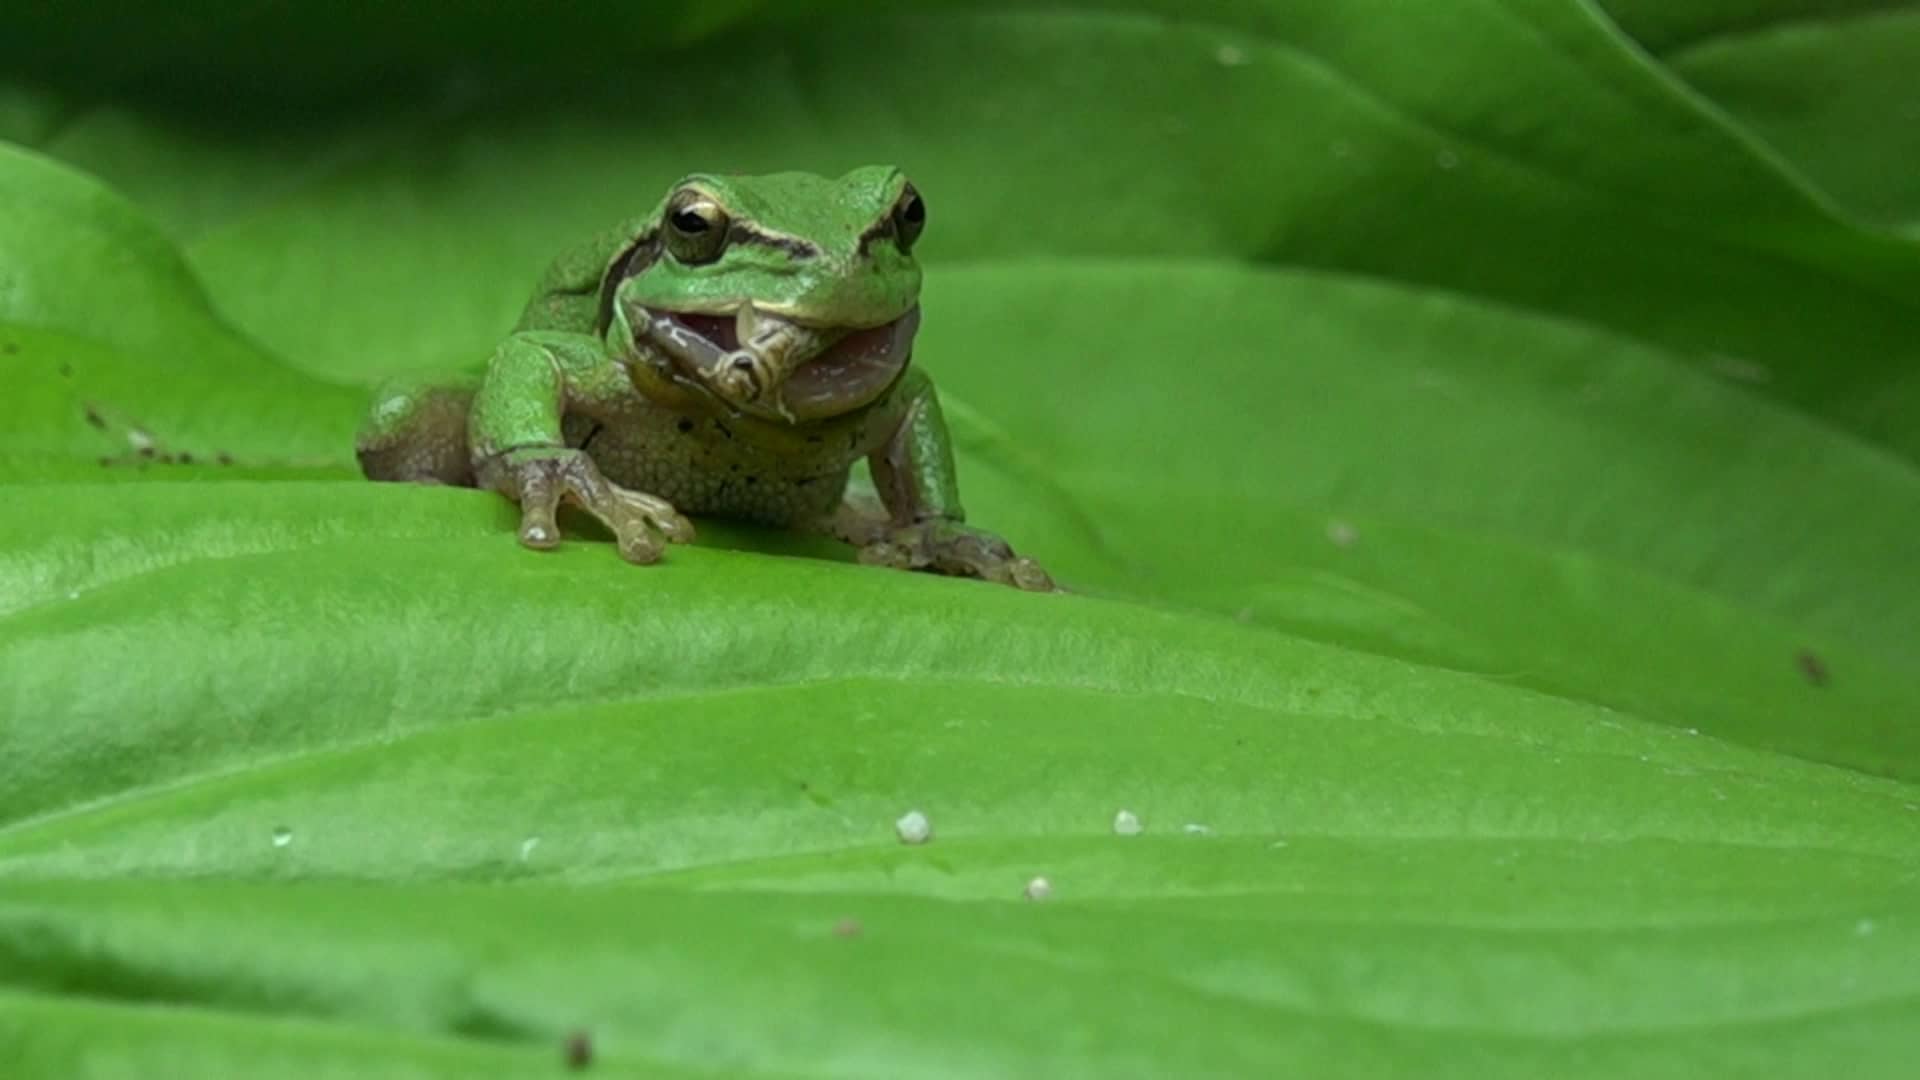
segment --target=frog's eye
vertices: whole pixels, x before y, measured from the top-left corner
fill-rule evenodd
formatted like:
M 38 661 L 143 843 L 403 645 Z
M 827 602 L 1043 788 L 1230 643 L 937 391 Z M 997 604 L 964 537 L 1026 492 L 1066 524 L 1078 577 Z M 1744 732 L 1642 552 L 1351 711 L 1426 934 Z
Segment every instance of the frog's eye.
M 725 241 L 728 223 L 724 211 L 711 200 L 697 198 L 679 204 L 669 211 L 666 230 L 668 247 L 675 258 L 684 263 L 704 263 L 717 257 Z
M 912 185 L 908 183 L 893 211 L 894 227 L 899 247 L 904 252 L 909 252 L 925 227 L 926 213 L 924 201 Z

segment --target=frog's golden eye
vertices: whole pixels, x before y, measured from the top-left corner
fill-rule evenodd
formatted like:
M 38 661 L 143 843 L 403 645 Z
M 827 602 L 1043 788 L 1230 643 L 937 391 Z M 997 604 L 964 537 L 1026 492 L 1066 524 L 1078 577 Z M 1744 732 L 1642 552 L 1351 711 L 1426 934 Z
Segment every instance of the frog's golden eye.
M 901 252 L 909 252 L 925 227 L 926 213 L 924 201 L 912 185 L 908 183 L 893 211 L 894 229 Z
M 666 233 L 667 245 L 674 257 L 684 263 L 704 263 L 717 257 L 725 242 L 728 224 L 726 214 L 717 204 L 706 198 L 696 196 L 675 204 L 668 212 Z

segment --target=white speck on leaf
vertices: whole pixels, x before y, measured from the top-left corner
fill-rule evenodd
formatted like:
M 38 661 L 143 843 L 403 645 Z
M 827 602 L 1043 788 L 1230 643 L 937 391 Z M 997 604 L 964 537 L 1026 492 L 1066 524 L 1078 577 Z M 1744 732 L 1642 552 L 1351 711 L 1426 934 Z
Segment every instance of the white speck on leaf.
M 1442 170 L 1453 170 L 1459 165 L 1460 160 L 1457 154 L 1451 150 L 1443 149 L 1435 155 L 1435 163 Z
M 1183 826 L 1183 832 L 1188 835 L 1199 836 L 1205 836 L 1212 835 L 1213 830 L 1209 825 L 1198 823 L 1188 823 Z
M 1862 918 L 1857 922 L 1854 929 L 1856 935 L 1864 937 L 1872 934 L 1877 930 L 1877 925 L 1874 920 Z
M 157 442 L 151 434 L 142 429 L 136 427 L 127 429 L 126 436 L 127 440 L 132 450 L 137 453 L 143 453 L 153 450 Z
M 1216 49 L 1215 56 L 1216 61 L 1223 66 L 1230 67 L 1244 66 L 1249 60 L 1245 51 L 1236 46 L 1223 44 Z
M 541 841 L 540 837 L 535 835 L 524 838 L 519 847 L 519 859 L 524 862 L 528 860 Z
M 284 848 L 290 845 L 293 839 L 293 833 L 291 829 L 285 826 L 279 826 L 274 829 L 271 837 L 273 846 L 277 848 Z
M 1112 825 L 1113 832 L 1118 835 L 1125 836 L 1139 835 L 1143 829 L 1142 823 L 1136 814 L 1129 810 L 1121 809 L 1115 814 Z
M 931 837 L 931 824 L 926 815 L 918 810 L 912 810 L 895 821 L 896 832 L 900 841 L 905 844 L 916 845 L 926 843 Z
M 1024 894 L 1027 899 L 1033 901 L 1045 901 L 1052 896 L 1053 888 L 1049 880 L 1043 876 L 1039 876 L 1029 881 L 1025 887 Z
M 1329 523 L 1326 529 L 1326 533 L 1328 540 L 1337 546 L 1343 548 L 1351 547 L 1358 539 L 1357 530 L 1349 523 L 1337 520 Z

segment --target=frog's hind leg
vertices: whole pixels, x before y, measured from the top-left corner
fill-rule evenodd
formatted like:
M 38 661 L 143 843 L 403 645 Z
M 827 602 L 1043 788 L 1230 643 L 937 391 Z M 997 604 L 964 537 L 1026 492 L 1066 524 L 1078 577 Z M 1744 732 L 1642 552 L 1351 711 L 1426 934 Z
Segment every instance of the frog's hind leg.
M 478 382 L 478 376 L 464 381 L 408 382 L 389 383 L 379 389 L 357 437 L 357 456 L 363 473 L 371 480 L 476 486 L 468 444 L 468 417 Z

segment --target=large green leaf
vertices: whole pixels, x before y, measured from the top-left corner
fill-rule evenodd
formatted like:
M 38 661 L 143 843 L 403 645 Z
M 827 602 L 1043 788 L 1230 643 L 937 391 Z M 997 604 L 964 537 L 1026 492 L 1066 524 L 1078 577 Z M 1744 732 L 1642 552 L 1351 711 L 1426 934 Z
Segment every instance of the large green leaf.
M 1909 164 L 1920 159 L 1920 96 L 1913 73 L 1920 60 L 1920 5 L 1896 0 L 1776 0 L 1719 4 L 1653 5 L 1640 0 L 1607 0 L 1626 27 L 1659 52 L 1675 73 L 1747 124 L 1856 213 L 1920 237 L 1920 172 Z
M 545 22 L 500 4 L 430 35 L 379 4 L 359 10 L 365 49 L 327 44 L 337 13 L 210 18 L 191 35 L 136 9 L 106 38 L 49 12 L 22 22 L 17 83 L 1 99 L 0 190 L 0 1045 L 25 1075 L 148 1073 L 552 1074 L 573 1031 L 616 1073 L 1694 1075 L 1704 1072 L 1899 1075 L 1917 1046 L 1920 585 L 1908 571 L 1920 514 L 1911 409 L 1920 252 L 1832 209 L 1843 184 L 1739 126 L 1584 4 L 1518 0 L 1447 6 L 1114 2 L 1054 10 L 953 2 L 876 17 L 865 4 L 582 6 Z M 358 383 L 382 371 L 471 365 L 510 321 L 545 257 L 696 167 L 828 169 L 888 157 L 908 165 L 934 205 L 922 354 L 949 400 L 972 514 L 1046 560 L 1074 593 L 1045 597 L 848 565 L 843 552 L 714 523 L 659 568 L 627 567 L 590 531 L 548 557 L 515 547 L 510 507 L 491 493 L 368 485 L 350 467 Z M 1679 47 L 1731 18 L 1706 2 L 1667 19 L 1611 8 L 1644 41 Z M 893 821 L 916 807 L 934 822 L 930 845 L 898 844 Z M 264 44 L 307 37 L 282 65 Z

